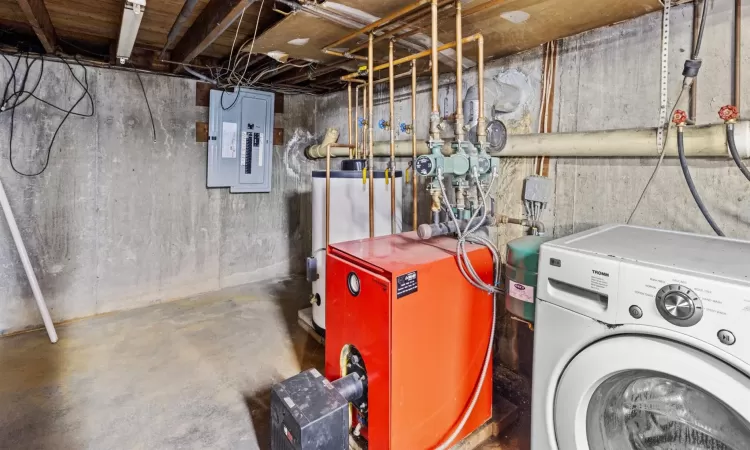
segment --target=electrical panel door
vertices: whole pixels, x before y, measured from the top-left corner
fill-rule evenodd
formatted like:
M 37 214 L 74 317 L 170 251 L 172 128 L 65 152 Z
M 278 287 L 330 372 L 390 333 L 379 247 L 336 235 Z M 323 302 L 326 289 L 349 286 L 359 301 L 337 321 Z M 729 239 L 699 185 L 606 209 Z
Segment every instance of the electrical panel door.
M 274 93 L 240 88 L 239 92 L 233 93 L 211 90 L 207 180 L 207 187 L 229 187 L 232 193 L 270 192 L 271 185 L 273 121 L 274 115 Z

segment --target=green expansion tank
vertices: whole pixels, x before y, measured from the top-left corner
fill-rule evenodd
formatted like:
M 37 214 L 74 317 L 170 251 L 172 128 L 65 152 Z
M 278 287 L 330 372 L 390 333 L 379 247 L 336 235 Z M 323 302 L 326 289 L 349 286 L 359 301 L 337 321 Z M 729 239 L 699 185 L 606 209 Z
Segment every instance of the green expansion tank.
M 505 299 L 506 309 L 515 316 L 529 322 L 534 323 L 536 294 L 540 246 L 551 239 L 537 236 L 525 236 L 508 243 L 508 252 L 506 268 L 506 294 Z

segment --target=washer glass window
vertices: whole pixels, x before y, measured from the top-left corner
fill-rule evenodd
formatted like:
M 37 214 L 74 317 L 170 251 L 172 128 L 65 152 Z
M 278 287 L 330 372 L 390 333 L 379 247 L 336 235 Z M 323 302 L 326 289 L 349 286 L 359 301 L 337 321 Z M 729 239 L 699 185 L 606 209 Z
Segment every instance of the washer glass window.
M 629 449 L 646 450 L 750 450 L 750 424 L 731 408 L 710 394 L 691 384 L 665 374 L 650 371 L 632 370 L 615 374 L 599 386 L 591 398 L 587 412 L 587 432 L 589 448 L 600 450 L 625 450 Z

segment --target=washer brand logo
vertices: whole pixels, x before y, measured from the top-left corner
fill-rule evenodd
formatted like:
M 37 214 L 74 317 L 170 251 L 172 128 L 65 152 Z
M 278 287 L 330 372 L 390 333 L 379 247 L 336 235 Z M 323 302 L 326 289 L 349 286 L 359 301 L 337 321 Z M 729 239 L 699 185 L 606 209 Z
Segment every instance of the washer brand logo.
M 522 291 L 526 289 L 526 286 L 525 286 L 521 284 L 516 284 L 513 286 L 517 289 Z
M 606 277 L 609 277 L 610 275 L 608 273 L 595 270 L 592 270 L 592 271 L 594 274 Z

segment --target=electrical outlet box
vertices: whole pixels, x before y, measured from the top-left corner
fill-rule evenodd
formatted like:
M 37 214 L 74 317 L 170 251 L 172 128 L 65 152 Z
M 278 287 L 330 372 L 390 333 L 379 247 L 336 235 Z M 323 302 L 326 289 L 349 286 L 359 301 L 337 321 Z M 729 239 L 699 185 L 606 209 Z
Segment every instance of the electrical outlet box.
M 536 176 L 530 176 L 525 180 L 524 195 L 524 200 L 543 203 L 548 203 L 553 193 L 553 184 L 552 180 L 546 177 Z
M 232 93 L 212 90 L 210 97 L 207 187 L 229 187 L 232 193 L 270 192 L 272 179 L 274 97 L 273 93 L 244 89 Z

